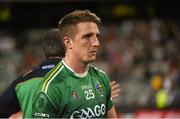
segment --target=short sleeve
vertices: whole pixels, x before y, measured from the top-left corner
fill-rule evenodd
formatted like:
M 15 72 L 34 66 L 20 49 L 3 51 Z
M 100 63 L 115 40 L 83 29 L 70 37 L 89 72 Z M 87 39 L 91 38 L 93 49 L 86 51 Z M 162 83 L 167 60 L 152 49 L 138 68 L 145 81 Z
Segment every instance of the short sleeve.
M 106 99 L 107 110 L 111 109 L 113 106 L 113 102 L 111 96 L 111 90 L 110 81 L 107 75 L 105 75 L 105 79 L 104 77 L 106 84 L 105 82 L 107 89 L 106 87 L 107 91 L 107 101 Z
M 32 106 L 32 117 L 37 118 L 49 118 L 56 117 L 57 114 L 57 110 L 55 106 L 46 93 L 42 91 L 41 91 L 35 96 Z

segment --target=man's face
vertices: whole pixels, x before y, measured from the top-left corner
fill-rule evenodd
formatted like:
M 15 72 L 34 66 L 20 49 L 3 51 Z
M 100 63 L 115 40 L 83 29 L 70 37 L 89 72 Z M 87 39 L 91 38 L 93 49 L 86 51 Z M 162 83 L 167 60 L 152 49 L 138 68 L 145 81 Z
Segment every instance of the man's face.
M 97 49 L 100 45 L 99 42 L 99 34 L 100 34 L 97 24 L 96 24 L 92 22 L 84 22 L 77 24 L 76 29 L 77 27 L 77 32 L 72 41 L 72 51 L 76 57 L 77 57 L 79 61 L 81 61 L 85 63 L 93 62 L 96 59 Z

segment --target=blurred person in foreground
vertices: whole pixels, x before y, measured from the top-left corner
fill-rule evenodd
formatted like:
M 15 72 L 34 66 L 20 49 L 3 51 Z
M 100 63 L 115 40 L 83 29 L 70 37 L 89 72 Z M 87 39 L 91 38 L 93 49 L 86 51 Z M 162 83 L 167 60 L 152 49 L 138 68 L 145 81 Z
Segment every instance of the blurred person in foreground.
M 59 39 L 58 29 L 50 29 L 46 35 L 43 40 L 44 54 L 46 55 L 47 59 L 42 63 L 36 67 L 33 68 L 29 70 L 25 73 L 20 76 L 15 80 L 13 82 L 7 89 L 0 97 L 0 117 L 3 118 L 20 118 L 22 117 L 22 113 L 18 111 L 23 111 L 23 116 L 24 118 L 29 117 L 31 117 L 31 111 L 32 100 L 35 89 L 35 85 L 40 81 L 40 77 L 42 77 L 54 67 L 64 56 L 64 49 L 61 43 L 58 39 Z M 112 94 L 111 93 L 113 99 L 119 96 L 120 88 L 119 84 L 114 81 L 111 82 Z M 28 86 L 31 82 L 34 83 L 32 87 Z M 23 87 L 25 87 L 26 86 L 25 90 Z
M 96 14 L 92 13 L 88 10 L 76 10 L 66 15 L 60 20 L 58 25 L 59 29 L 60 38 L 65 46 L 65 56 L 45 77 L 40 83 L 39 88 L 33 102 L 32 109 L 32 116 L 36 118 L 99 118 L 117 118 L 116 112 L 111 98 L 111 92 L 110 81 L 105 72 L 88 63 L 94 62 L 96 59 L 97 50 L 100 46 L 99 39 L 100 33 L 99 29 L 101 22 L 100 18 L 96 16 Z
M 12 83 L 7 89 L 0 97 L 0 117 L 6 118 L 10 116 L 12 114 L 21 110 L 23 111 L 24 115 L 28 115 L 29 114 L 26 109 L 30 104 L 29 102 L 32 95 L 35 87 L 35 83 L 32 87 L 24 87 L 31 82 L 34 83 L 33 81 L 34 79 L 43 77 L 43 76 L 53 68 L 64 56 L 64 49 L 60 42 L 59 43 L 57 39 L 59 38 L 58 31 L 58 29 L 51 29 L 47 34 L 43 40 L 44 42 L 43 48 L 44 46 L 44 52 L 47 58 L 44 62 L 37 66 L 29 70 L 25 73 L 21 75 L 15 80 Z M 24 111 L 25 109 L 25 113 Z

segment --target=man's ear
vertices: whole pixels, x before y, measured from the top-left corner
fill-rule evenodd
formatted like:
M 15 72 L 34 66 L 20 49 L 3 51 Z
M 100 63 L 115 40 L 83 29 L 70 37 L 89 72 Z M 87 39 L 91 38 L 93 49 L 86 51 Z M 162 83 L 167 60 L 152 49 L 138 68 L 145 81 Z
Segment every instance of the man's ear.
M 72 42 L 71 41 L 72 39 L 68 37 L 64 37 L 64 39 L 63 40 L 65 45 L 67 49 L 72 49 L 72 43 L 71 45 Z

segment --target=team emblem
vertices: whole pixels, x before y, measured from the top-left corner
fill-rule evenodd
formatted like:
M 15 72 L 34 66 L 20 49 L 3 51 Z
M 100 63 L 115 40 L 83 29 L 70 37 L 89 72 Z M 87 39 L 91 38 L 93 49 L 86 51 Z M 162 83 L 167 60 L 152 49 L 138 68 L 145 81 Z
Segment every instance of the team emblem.
M 96 88 L 98 91 L 101 97 L 103 96 L 103 88 L 101 84 L 97 81 L 96 82 Z
M 45 107 L 47 102 L 46 97 L 46 95 L 44 93 L 40 92 L 39 95 L 39 97 L 36 102 L 36 107 L 39 109 L 41 109 Z
M 78 100 L 79 98 L 79 97 L 76 92 L 77 91 L 72 91 L 71 96 L 71 100 Z

